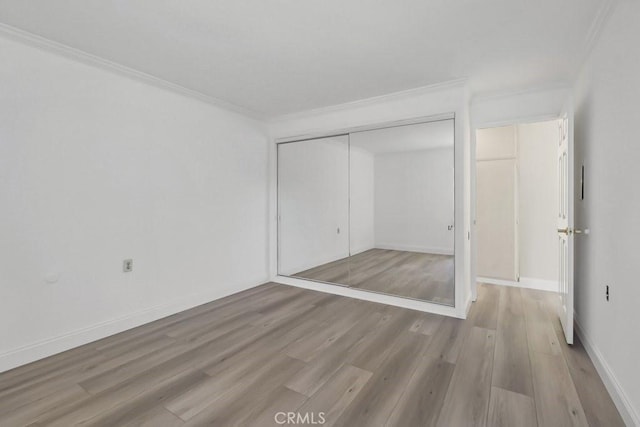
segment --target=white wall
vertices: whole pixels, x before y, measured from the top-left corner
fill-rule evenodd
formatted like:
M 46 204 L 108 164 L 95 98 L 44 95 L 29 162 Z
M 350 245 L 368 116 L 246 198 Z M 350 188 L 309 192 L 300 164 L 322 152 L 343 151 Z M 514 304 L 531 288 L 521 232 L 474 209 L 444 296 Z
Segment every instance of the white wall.
M 349 168 L 348 136 L 337 137 L 282 144 L 278 148 L 278 179 L 279 227 L 279 274 L 290 275 L 330 262 L 347 257 L 349 253 Z
M 453 147 L 435 149 L 376 154 L 375 162 L 375 246 L 379 248 L 454 255 L 454 233 L 446 227 L 454 224 L 454 210 Z
M 558 273 L 558 259 L 557 255 L 558 245 L 557 231 L 558 199 L 557 153 L 558 147 L 558 120 L 537 123 L 521 124 L 516 127 L 518 150 L 519 237 L 519 257 L 520 275 L 523 281 L 538 282 L 543 281 L 554 283 L 557 289 Z
M 374 155 L 364 149 L 351 145 L 350 150 L 350 228 L 349 232 L 350 240 L 350 250 L 351 256 L 373 248 L 375 243 L 374 240 Z
M 516 134 L 515 125 L 484 129 L 478 130 L 476 135 L 477 147 L 477 207 L 477 234 L 478 262 L 477 269 L 479 277 L 513 281 L 517 280 L 518 270 L 517 209 L 517 163 Z
M 234 113 L 100 69 L 0 37 L 0 265 L 0 371 L 184 309 L 268 280 L 267 231 L 267 142 L 263 125 Z M 134 272 L 124 274 L 121 269 L 124 258 L 134 258 Z
M 575 91 L 575 106 L 576 183 L 579 183 L 580 164 L 585 164 L 585 199 L 581 202 L 576 194 L 576 228 L 590 228 L 591 235 L 576 238 L 575 308 L 577 320 L 590 345 L 599 352 L 599 359 L 617 389 L 632 415 L 626 422 L 640 426 L 640 371 L 637 366 L 640 355 L 640 339 L 638 334 L 640 290 L 638 283 L 638 238 L 640 234 L 640 193 L 638 189 L 638 165 L 640 157 L 639 131 L 638 127 L 640 91 L 640 50 L 637 45 L 640 38 L 640 1 L 624 1 L 618 3 L 580 75 Z M 610 302 L 605 301 L 605 285 L 610 285 Z

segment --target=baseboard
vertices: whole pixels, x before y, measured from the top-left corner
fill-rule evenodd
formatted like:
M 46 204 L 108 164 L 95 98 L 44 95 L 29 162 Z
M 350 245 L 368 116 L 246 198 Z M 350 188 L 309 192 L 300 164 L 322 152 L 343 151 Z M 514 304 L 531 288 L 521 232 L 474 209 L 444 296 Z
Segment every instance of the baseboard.
M 363 246 L 365 247 L 355 248 L 351 248 L 351 256 L 357 255 L 364 252 L 374 249 L 375 249 L 375 246 Z
M 393 250 L 402 251 L 423 253 L 445 255 L 454 255 L 454 250 L 449 248 L 435 247 L 416 246 L 399 244 L 388 243 L 375 244 L 375 248 L 389 250 Z
M 575 331 L 592 361 L 597 371 L 626 425 L 631 426 L 640 426 L 640 416 L 636 409 L 634 408 L 617 378 L 599 350 L 593 343 L 591 339 L 581 326 L 579 322 L 577 312 L 574 317 Z
M 535 278 L 521 277 L 520 279 L 519 286 L 523 288 L 534 289 L 553 292 L 558 292 L 559 290 L 558 282 L 554 280 L 550 280 L 540 279 Z
M 210 292 L 191 295 L 169 303 L 161 304 L 114 319 L 102 322 L 61 335 L 4 352 L 0 354 L 0 372 L 6 371 L 98 340 L 180 312 L 224 297 L 257 286 L 256 281 L 251 284 L 229 287 Z M 265 280 L 258 283 L 265 283 Z
M 472 303 L 474 302 L 471 296 L 469 296 L 465 305 L 464 318 L 466 319 L 468 316 L 469 312 L 471 308 Z
M 286 276 L 275 276 L 272 281 L 278 283 L 326 293 L 348 297 L 362 300 L 405 308 L 457 318 L 465 319 L 466 315 L 464 308 L 458 309 L 452 306 L 426 301 L 396 296 L 344 286 Z
M 515 281 L 482 277 L 477 277 L 477 282 L 503 286 L 508 286 L 546 291 L 554 292 L 558 292 L 558 286 L 557 281 L 551 281 L 542 279 L 528 278 L 522 277 L 519 281 Z

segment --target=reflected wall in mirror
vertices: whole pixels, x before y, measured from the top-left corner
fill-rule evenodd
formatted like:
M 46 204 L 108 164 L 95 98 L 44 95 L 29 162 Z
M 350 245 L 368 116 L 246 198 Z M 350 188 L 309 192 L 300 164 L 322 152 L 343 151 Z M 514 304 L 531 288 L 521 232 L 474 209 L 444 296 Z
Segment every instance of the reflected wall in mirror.
M 450 305 L 454 303 L 454 120 L 444 120 L 353 133 L 343 136 L 282 144 L 278 146 L 279 236 L 279 274 L 342 285 L 365 290 Z
M 361 214 L 351 216 L 352 237 L 350 244 L 350 286 L 368 290 L 452 305 L 454 301 L 454 135 L 453 120 L 442 121 L 354 133 L 350 135 L 351 155 L 351 185 L 352 209 Z M 366 205 L 370 215 L 364 215 Z M 364 179 L 372 174 L 373 179 Z
M 304 276 L 303 271 L 334 261 L 349 258 L 349 239 L 348 234 L 349 212 L 349 158 L 348 135 L 279 144 L 278 150 L 278 271 L 280 275 L 297 276 Z

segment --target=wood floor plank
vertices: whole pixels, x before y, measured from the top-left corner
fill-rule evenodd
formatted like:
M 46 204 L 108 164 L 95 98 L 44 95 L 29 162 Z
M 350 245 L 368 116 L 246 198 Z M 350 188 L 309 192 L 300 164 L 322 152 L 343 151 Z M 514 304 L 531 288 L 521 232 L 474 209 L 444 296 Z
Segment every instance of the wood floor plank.
M 404 391 L 407 384 L 421 361 L 429 342 L 428 338 L 420 334 L 406 331 L 395 340 L 392 346 L 392 350 L 385 359 L 379 368 L 375 371 L 367 384 L 361 392 L 354 400 L 352 404 L 336 422 L 336 426 L 361 426 L 384 425 Z
M 502 292 L 502 288 L 494 285 L 482 284 L 478 286 L 478 298 L 474 307 L 473 323 L 474 325 L 482 328 L 495 330 L 497 328 L 498 316 L 498 310 Z
M 282 371 L 289 372 L 300 370 L 305 364 L 287 356 L 278 354 L 270 358 L 266 363 L 259 366 L 252 366 L 253 370 L 241 369 L 225 372 L 225 374 L 210 378 L 197 384 L 192 388 L 164 403 L 165 408 L 186 421 L 192 418 L 214 403 L 223 396 L 227 398 L 233 395 L 239 396 L 245 391 L 249 389 L 252 383 L 258 381 L 258 378 L 265 378 L 274 373 Z M 269 377 L 269 381 L 274 380 Z
M 437 358 L 440 358 L 450 363 L 456 363 L 459 354 L 467 335 L 471 328 L 471 322 L 465 322 L 464 320 L 448 317 L 442 319 L 439 327 L 435 332 L 432 337 L 428 352 L 430 354 Z
M 560 355 L 561 353 L 559 342 L 551 322 L 543 300 L 531 298 L 525 298 L 523 303 L 527 336 L 530 351 L 535 351 L 539 353 L 543 353 L 553 355 Z
M 295 413 L 308 399 L 308 397 L 299 393 L 293 391 L 285 387 L 281 387 L 261 401 L 256 405 L 252 405 L 250 412 L 247 417 L 247 427 L 267 427 L 272 426 L 274 427 L 283 425 L 281 421 L 287 417 L 281 414 Z
M 311 396 L 330 379 L 335 372 L 343 366 L 346 354 L 353 345 L 362 339 L 373 331 L 375 326 L 381 319 L 383 313 L 375 312 L 366 316 L 344 335 L 337 340 L 333 345 L 328 348 L 313 361 L 309 363 L 288 382 L 286 383 L 286 387 L 299 393 L 307 396 Z
M 505 288 L 500 303 L 496 336 L 496 341 L 492 379 L 492 385 L 518 393 L 533 397 L 532 375 L 527 338 L 527 330 L 522 305 L 522 299 L 519 288 Z
M 209 404 L 205 406 L 207 402 L 207 396 L 202 394 L 196 395 L 191 394 L 186 397 L 193 400 L 185 402 L 188 409 L 190 405 L 197 405 L 197 410 L 188 410 L 180 417 L 186 421 L 185 425 L 192 426 L 217 425 L 222 426 L 242 425 L 246 422 L 247 408 L 251 408 L 255 403 L 277 390 L 303 367 L 305 363 L 282 354 L 279 354 L 269 360 L 267 364 L 255 367 L 255 371 L 247 374 L 219 396 L 208 400 Z M 170 406 L 174 406 L 177 402 L 173 401 L 167 403 L 166 407 L 171 410 Z M 217 382 L 220 378 L 214 378 L 210 381 Z M 184 397 L 179 403 L 185 404 Z
M 434 335 L 439 328 L 442 321 L 444 317 L 431 313 L 422 313 L 419 317 L 410 328 L 411 331 L 418 332 L 427 335 Z
M 436 425 L 441 426 L 486 426 L 488 409 L 491 388 L 491 379 L 493 355 L 495 342 L 495 331 L 477 327 L 473 327 L 461 352 L 452 377 L 439 418 Z
M 29 424 L 35 419 L 60 406 L 76 402 L 81 402 L 90 398 L 90 395 L 78 385 L 72 385 L 68 387 L 59 388 L 56 392 L 31 402 L 27 405 L 21 406 L 3 411 L 0 420 L 0 424 L 7 427 L 12 426 L 24 426 Z
M 440 413 L 450 382 L 455 366 L 441 359 L 430 356 L 423 356 L 405 389 L 385 425 L 390 427 L 395 426 L 434 426 Z
M 303 414 L 308 413 L 313 414 L 324 413 L 325 422 L 324 426 L 333 426 L 337 422 L 341 415 L 362 390 L 371 377 L 372 373 L 351 365 L 344 365 L 333 376 L 317 393 L 298 409 L 298 412 Z
M 573 345 L 568 345 L 564 339 L 564 334 L 559 319 L 554 319 L 554 328 L 570 373 L 590 427 L 602 426 L 623 427 L 625 423 L 608 393 L 604 384 L 588 355 L 579 337 L 575 336 Z
M 409 329 L 419 314 L 412 311 L 403 310 L 401 311 L 394 310 L 382 317 L 375 329 L 373 333 L 366 336 L 352 347 L 346 356 L 345 362 L 369 371 L 374 372 L 381 365 L 388 355 L 393 349 L 393 344 L 398 338 L 401 335 Z
M 467 321 L 276 284 L 270 284 L 242 292 L 60 354 L 43 360 L 0 374 L 0 425 L 41 426 L 184 425 L 255 426 L 273 425 L 275 412 L 326 411 L 327 425 L 381 425 L 394 426 L 433 425 L 528 425 L 533 402 L 539 425 L 619 426 L 623 422 L 579 339 L 572 347 L 564 343 L 556 312 L 557 296 L 546 292 L 501 287 L 497 299 L 491 286 L 482 291 L 482 298 L 472 305 Z M 434 284 L 448 274 L 446 266 L 433 267 L 439 261 L 391 251 L 382 253 L 382 266 L 369 256 L 359 260 L 360 266 L 381 272 L 381 277 L 370 286 L 399 286 L 416 278 L 417 273 L 401 265 L 408 260 L 426 269 Z M 349 276 L 353 280 L 363 280 L 364 274 Z M 166 407 L 184 416 L 184 420 Z
M 542 352 L 532 351 L 530 355 L 532 363 L 536 409 L 538 425 L 587 426 L 588 422 L 569 372 L 562 355 L 553 355 Z
M 156 405 L 158 400 L 168 394 L 177 393 L 197 382 L 202 381 L 205 375 L 199 371 L 186 371 L 158 381 L 154 384 L 145 386 L 146 392 L 140 389 L 140 384 L 130 383 L 125 387 L 95 396 L 85 401 L 77 402 L 67 406 L 63 406 L 47 414 L 37 421 L 44 425 L 55 427 L 66 427 L 76 425 L 115 425 L 135 417 Z
M 492 387 L 489 409 L 488 426 L 495 427 L 536 427 L 537 425 L 535 406 L 533 398 L 496 387 Z
M 150 410 L 139 415 L 123 421 L 123 423 L 119 426 L 126 427 L 180 427 L 185 423 L 179 418 L 161 406 L 156 406 Z

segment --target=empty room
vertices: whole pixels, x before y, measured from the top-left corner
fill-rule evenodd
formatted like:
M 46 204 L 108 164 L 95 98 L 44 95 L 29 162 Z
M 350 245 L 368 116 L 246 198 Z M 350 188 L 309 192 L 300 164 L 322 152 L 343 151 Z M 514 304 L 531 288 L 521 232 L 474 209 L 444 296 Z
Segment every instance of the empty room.
M 0 427 L 17 426 L 443 426 L 640 426 L 640 344 L 637 278 L 640 196 L 636 186 L 640 146 L 635 125 L 640 117 L 640 0 L 492 1 L 232 1 L 0 0 Z

